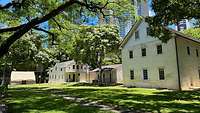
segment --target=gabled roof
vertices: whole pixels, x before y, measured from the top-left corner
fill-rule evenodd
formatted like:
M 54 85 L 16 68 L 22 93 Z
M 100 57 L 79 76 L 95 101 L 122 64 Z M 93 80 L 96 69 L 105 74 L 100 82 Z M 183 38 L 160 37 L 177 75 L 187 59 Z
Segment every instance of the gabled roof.
M 123 40 L 120 45 L 121 48 L 125 47 L 124 46 L 129 40 L 133 34 L 137 29 L 142 22 L 144 21 L 144 17 L 142 17 L 137 21 L 136 22 L 132 27 Z M 200 40 L 198 39 L 196 39 L 188 35 L 182 33 L 178 31 L 168 28 L 165 28 L 170 31 L 176 35 L 180 37 L 177 38 L 182 38 L 190 40 L 196 42 L 200 44 Z
M 69 61 L 67 61 L 58 63 L 57 62 L 55 66 L 66 67 L 72 64 L 75 64 L 75 61 L 73 60 Z
M 168 28 L 165 29 L 167 29 L 176 35 L 180 37 L 177 38 L 182 38 L 190 40 L 196 42 L 200 44 L 200 40 L 196 38 L 190 36 L 181 32 Z
M 127 34 L 123 40 L 120 45 L 120 46 L 122 49 L 125 44 L 126 44 L 133 34 L 137 29 L 140 24 L 141 24 L 144 19 L 145 18 L 139 18 L 139 20 L 137 20 L 130 30 Z

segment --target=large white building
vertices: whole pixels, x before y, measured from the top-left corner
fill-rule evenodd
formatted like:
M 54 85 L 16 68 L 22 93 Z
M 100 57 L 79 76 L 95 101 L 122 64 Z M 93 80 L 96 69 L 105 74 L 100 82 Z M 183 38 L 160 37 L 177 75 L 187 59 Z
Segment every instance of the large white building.
M 148 25 L 144 19 L 139 19 L 134 25 L 126 36 L 121 45 L 122 49 L 122 62 L 124 86 L 142 87 L 161 88 L 175 89 L 180 90 L 185 90 L 196 87 L 200 87 L 200 59 L 199 55 L 200 47 L 200 41 L 176 31 L 170 30 L 174 35 L 167 43 L 162 43 L 159 39 L 152 37 L 148 35 Z M 148 16 L 148 13 L 143 12 L 142 16 Z M 143 6 L 142 8 L 148 8 Z
M 55 63 L 57 64 L 49 70 L 49 83 L 56 83 L 73 82 L 85 82 L 87 81 L 87 77 L 89 69 L 87 65 L 79 64 L 78 64 L 73 60 L 64 62 L 59 63 Z

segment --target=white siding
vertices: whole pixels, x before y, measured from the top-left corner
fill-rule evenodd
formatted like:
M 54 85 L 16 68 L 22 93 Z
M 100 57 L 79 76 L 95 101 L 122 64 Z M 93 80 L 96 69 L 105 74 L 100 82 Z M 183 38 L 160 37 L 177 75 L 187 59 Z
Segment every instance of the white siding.
M 147 36 L 147 30 L 146 32 L 147 24 L 148 23 L 142 22 L 138 28 L 140 35 L 140 39 L 136 40 L 134 34 L 133 35 L 125 45 L 122 50 L 122 65 L 123 69 L 124 85 L 127 86 L 146 87 L 165 88 L 174 89 L 178 89 L 178 80 L 177 67 L 176 56 L 175 43 L 174 39 L 170 39 L 168 43 L 166 44 L 161 43 L 158 39 Z M 165 80 L 159 80 L 159 73 L 158 69 L 160 68 L 164 68 L 165 70 Z M 147 68 L 148 72 L 148 80 L 143 80 L 142 70 Z M 157 48 L 155 47 L 159 44 L 162 44 L 163 53 L 158 55 L 157 52 Z M 134 69 L 135 76 L 135 80 L 130 80 L 130 69 Z M 146 48 L 146 55 L 148 56 L 142 57 L 141 52 L 141 48 Z M 129 51 L 132 50 L 133 52 L 133 59 L 129 59 Z
M 199 76 L 198 69 L 200 69 L 200 55 L 198 58 L 196 54 L 196 50 L 197 48 L 200 53 L 200 43 L 195 42 L 187 39 L 181 38 L 177 38 L 177 44 L 178 50 L 179 62 L 181 83 L 182 89 L 188 89 L 192 87 L 200 87 L 200 81 Z M 190 55 L 188 55 L 187 51 L 187 47 L 191 48 L 190 49 Z

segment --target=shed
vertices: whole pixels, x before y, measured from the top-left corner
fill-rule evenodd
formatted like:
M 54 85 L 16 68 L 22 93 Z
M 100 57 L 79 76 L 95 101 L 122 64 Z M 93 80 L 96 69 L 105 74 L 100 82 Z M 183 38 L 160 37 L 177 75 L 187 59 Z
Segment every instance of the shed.
M 36 79 L 35 76 L 34 71 L 12 71 L 11 76 L 11 84 L 32 84 L 36 83 Z

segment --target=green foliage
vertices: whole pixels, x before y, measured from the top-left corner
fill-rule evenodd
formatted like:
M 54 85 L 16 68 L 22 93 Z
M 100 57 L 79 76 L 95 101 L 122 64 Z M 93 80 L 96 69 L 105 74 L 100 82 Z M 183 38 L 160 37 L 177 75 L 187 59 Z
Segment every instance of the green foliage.
M 191 36 L 194 38 L 200 39 L 200 28 L 189 28 L 191 29 L 184 30 L 183 33 Z
M 45 65 L 46 69 L 53 61 L 53 57 L 49 51 L 48 53 L 48 50 L 42 48 L 41 45 L 42 43 L 41 36 L 35 33 L 29 34 L 31 33 L 27 34 L 13 44 L 9 50 L 8 54 L 4 56 L 4 57 L 0 59 L 0 65 L 3 64 L 8 63 L 12 64 L 12 68 L 14 68 L 18 70 L 35 70 L 37 64 L 40 64 Z M 6 35 L 5 34 L 0 36 L 3 38 L 1 38 L 2 40 L 5 39 Z M 2 42 L 1 40 L 0 43 Z
M 200 19 L 200 4 L 199 0 L 153 0 L 153 2 L 152 7 L 155 12 L 155 16 L 153 17 L 149 17 L 146 21 L 150 23 L 150 26 L 151 32 L 154 32 L 150 35 L 157 37 L 163 41 L 165 42 L 171 38 L 172 36 L 170 32 L 167 29 L 163 28 L 173 24 L 177 25 L 179 21 L 180 21 L 183 19 L 189 19 L 187 20 L 194 19 Z
M 120 42 L 120 40 L 117 28 L 116 26 L 104 25 L 102 26 L 83 26 L 80 32 L 79 36 L 77 36 L 75 41 L 73 45 L 74 49 L 73 47 L 71 54 L 73 58 L 74 59 L 79 62 L 79 61 L 86 64 L 90 65 L 93 68 L 95 68 L 99 66 L 102 62 L 106 56 L 106 54 L 113 53 L 115 53 L 119 51 L 118 49 Z

